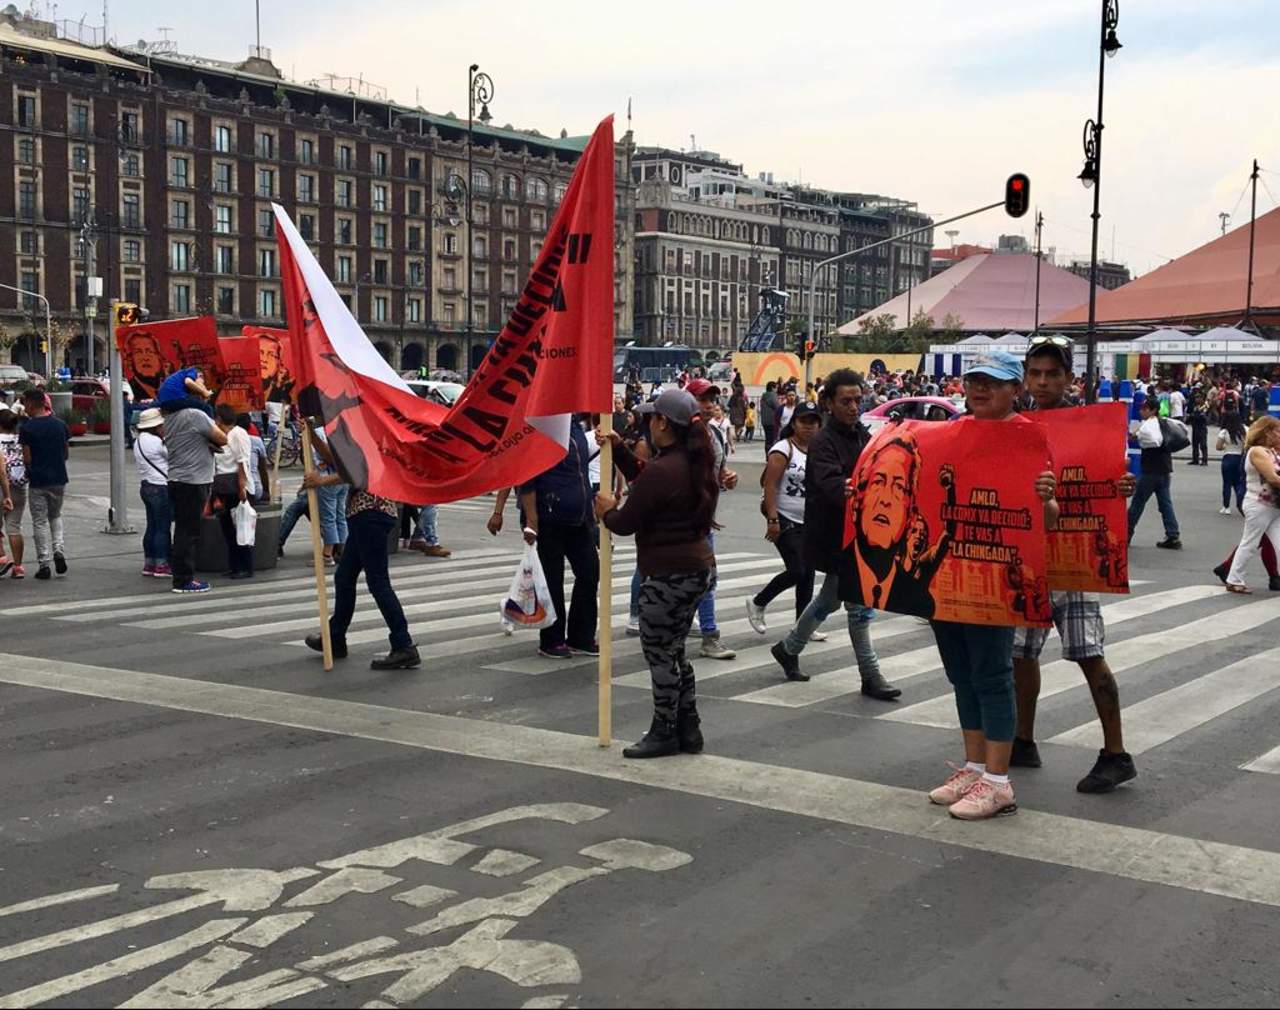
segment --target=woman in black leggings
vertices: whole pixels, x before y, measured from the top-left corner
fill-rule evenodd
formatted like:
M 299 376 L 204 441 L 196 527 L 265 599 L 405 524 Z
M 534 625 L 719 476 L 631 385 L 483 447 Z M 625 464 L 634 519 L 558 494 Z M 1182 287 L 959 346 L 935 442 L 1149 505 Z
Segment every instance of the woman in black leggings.
M 761 591 L 746 600 L 747 615 L 752 628 L 761 635 L 767 632 L 765 611 L 770 602 L 788 588 L 795 587 L 795 612 L 798 619 L 812 599 L 815 574 L 805 563 L 803 544 L 806 463 L 809 444 L 821 427 L 821 413 L 816 403 L 806 402 L 797 406 L 789 424 L 782 431 L 780 440 L 770 448 L 762 479 L 763 493 L 762 507 L 766 520 L 766 539 L 773 543 L 785 565 L 784 571 L 775 576 Z

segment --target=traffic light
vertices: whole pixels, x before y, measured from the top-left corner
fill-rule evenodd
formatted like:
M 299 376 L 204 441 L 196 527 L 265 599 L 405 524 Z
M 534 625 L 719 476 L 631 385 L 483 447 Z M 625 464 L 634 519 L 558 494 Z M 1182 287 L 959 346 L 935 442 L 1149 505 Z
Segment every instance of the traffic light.
M 1016 218 L 1023 216 L 1030 207 L 1030 182 L 1028 176 L 1023 173 L 1015 173 L 1009 177 L 1006 183 L 1005 198 L 1004 202 L 1006 211 L 1009 216 Z
M 794 352 L 799 359 L 803 361 L 805 357 L 806 340 L 803 334 L 796 334 Z
M 148 310 L 134 303 L 118 302 L 114 304 L 114 317 L 116 326 L 128 326 L 137 325 L 146 321 L 150 314 Z
M 804 345 L 804 357 L 807 359 L 813 356 L 817 347 L 813 340 L 807 340 Z

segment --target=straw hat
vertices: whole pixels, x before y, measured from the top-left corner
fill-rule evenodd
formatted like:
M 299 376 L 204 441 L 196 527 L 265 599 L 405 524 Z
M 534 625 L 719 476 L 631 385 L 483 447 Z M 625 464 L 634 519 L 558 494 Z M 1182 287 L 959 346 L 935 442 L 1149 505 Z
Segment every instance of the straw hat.
M 136 423 L 136 428 L 141 431 L 148 430 L 161 426 L 165 420 L 159 408 L 150 408 L 141 412 Z

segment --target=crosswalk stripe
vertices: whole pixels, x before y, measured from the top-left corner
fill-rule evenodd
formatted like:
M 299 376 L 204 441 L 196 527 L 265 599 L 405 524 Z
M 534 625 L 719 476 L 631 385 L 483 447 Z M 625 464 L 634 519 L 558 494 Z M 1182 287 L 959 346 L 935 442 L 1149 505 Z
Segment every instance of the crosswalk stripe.
M 771 652 L 772 645 L 762 645 L 739 650 L 735 660 L 716 662 L 714 666 L 704 664 L 698 667 L 696 675 L 699 684 L 726 676 L 776 664 Z M 805 657 L 851 650 L 851 644 L 840 635 L 833 635 L 831 639 L 825 642 L 809 644 L 804 652 Z M 909 634 L 919 627 L 911 618 L 898 618 L 884 622 L 880 637 L 886 640 L 899 635 Z M 651 684 L 647 666 L 644 670 L 615 679 L 615 683 L 622 686 L 648 689 Z M 783 687 L 795 686 L 789 682 Z
M 830 701 L 860 689 L 861 679 L 855 668 L 818 676 L 807 683 L 780 685 L 737 697 L 736 701 L 796 708 Z M 1112 626 L 1200 598 L 1212 592 L 1221 595 L 1210 587 L 1185 587 L 1165 592 L 1127 598 L 1103 608 L 1105 619 Z M 881 659 L 882 674 L 891 682 L 898 684 L 942 669 L 936 643 L 921 648 Z M 929 718 L 955 721 L 954 702 L 947 696 L 883 714 L 879 717 L 895 721 L 917 722 L 916 718 L 902 719 L 904 715 L 922 713 Z M 1072 663 L 1073 676 L 1072 685 L 1080 681 L 1079 667 Z M 872 638 L 874 644 L 879 638 L 873 623 Z M 1047 675 L 1056 663 L 1046 668 Z
M 1261 755 L 1257 758 L 1240 766 L 1241 770 L 1270 774 L 1280 774 L 1280 746 Z
M 449 631 L 498 623 L 498 598 L 488 600 L 463 599 L 462 604 L 472 608 L 483 604 L 484 612 L 445 617 L 410 625 L 410 635 L 428 635 L 436 631 Z M 200 632 L 223 639 L 240 639 L 273 635 L 288 631 L 313 630 L 317 619 L 313 616 L 290 621 L 276 621 L 268 624 Z M 347 632 L 347 645 L 378 641 L 388 635 L 384 628 L 368 632 Z M 449 607 L 438 603 L 410 604 L 403 610 L 407 617 L 425 613 L 444 613 Z M 367 607 L 362 611 L 357 611 L 351 625 L 382 620 L 377 607 Z M 721 581 L 722 589 L 745 589 L 747 585 L 759 585 L 759 575 L 752 575 L 743 579 Z M 623 593 L 613 593 L 612 606 L 615 612 L 618 608 L 629 609 L 631 604 L 631 590 L 629 585 Z M 149 627 L 151 622 L 144 622 L 132 627 Z
M 315 601 L 314 576 L 303 579 L 268 582 L 258 585 L 255 592 L 228 597 L 219 593 L 201 597 L 175 600 L 162 592 L 149 598 L 149 605 L 123 608 L 107 606 L 102 609 L 60 616 L 57 620 L 75 623 L 87 623 L 107 620 L 140 626 L 129 618 L 159 618 L 167 614 L 197 615 L 211 610 L 224 616 L 240 612 L 231 608 L 260 604 L 287 604 L 293 601 Z M 396 590 L 446 585 L 456 588 L 461 584 L 470 587 L 491 584 L 479 581 L 501 576 L 500 582 L 505 584 L 511 577 L 516 561 L 510 554 L 499 559 L 489 559 L 480 563 L 454 565 L 450 563 L 396 566 L 390 570 Z M 267 612 L 268 608 L 253 606 L 253 612 L 256 616 Z M 333 591 L 331 571 L 326 574 L 330 595 Z
M 1187 649 L 1214 642 L 1250 631 L 1280 617 L 1280 612 L 1271 601 L 1233 607 L 1219 613 L 1171 628 L 1140 635 L 1107 646 L 1106 657 L 1112 672 L 1117 674 Z M 883 720 L 952 729 L 958 726 L 953 699 L 949 694 L 879 716 Z M 1040 700 L 1086 685 L 1077 663 L 1059 659 L 1042 667 Z M 1224 596 L 1220 588 L 1215 595 Z
M 1128 706 L 1123 711 L 1125 746 L 1130 753 L 1139 754 L 1165 743 L 1280 687 L 1280 647 L 1250 657 Z M 1048 742 L 1096 749 L 1102 742 L 1101 728 L 1095 719 L 1053 737 Z

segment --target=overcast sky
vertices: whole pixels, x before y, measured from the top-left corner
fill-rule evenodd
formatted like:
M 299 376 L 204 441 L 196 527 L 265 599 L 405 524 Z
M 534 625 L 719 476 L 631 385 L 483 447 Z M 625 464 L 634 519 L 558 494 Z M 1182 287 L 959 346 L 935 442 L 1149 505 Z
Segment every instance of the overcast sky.
M 396 101 L 465 114 L 467 66 L 476 61 L 496 79 L 495 122 L 554 133 L 585 134 L 610 111 L 623 131 L 630 96 L 637 143 L 711 149 L 756 171 L 821 186 L 907 197 L 937 219 L 1001 198 L 1005 176 L 1016 169 L 1031 175 L 1033 201 L 1045 215 L 1045 246 L 1087 258 L 1091 196 L 1079 185 L 1082 125 L 1096 110 L 1100 0 L 1024 0 L 1019 4 L 918 0 L 795 3 L 559 0 L 529 2 L 262 0 L 262 40 L 285 75 L 305 80 L 327 72 L 364 77 L 386 87 Z M 1219 234 L 1219 212 L 1235 210 L 1232 226 L 1248 223 L 1248 196 L 1238 202 L 1254 157 L 1280 172 L 1280 3 L 1275 0 L 1122 0 L 1118 33 L 1124 47 L 1107 67 L 1100 255 L 1115 254 L 1141 274 Z M 182 51 L 239 60 L 254 41 L 254 4 L 225 0 L 216 9 L 148 0 L 113 0 L 110 33 L 122 42 L 158 38 L 162 24 Z M 1032 233 L 1032 214 L 1015 223 L 993 212 L 960 224 L 959 241 L 990 243 L 1003 231 Z M 1280 174 L 1264 174 L 1258 211 L 1270 210 L 1280 195 Z M 101 21 L 101 10 L 62 3 L 57 16 Z

